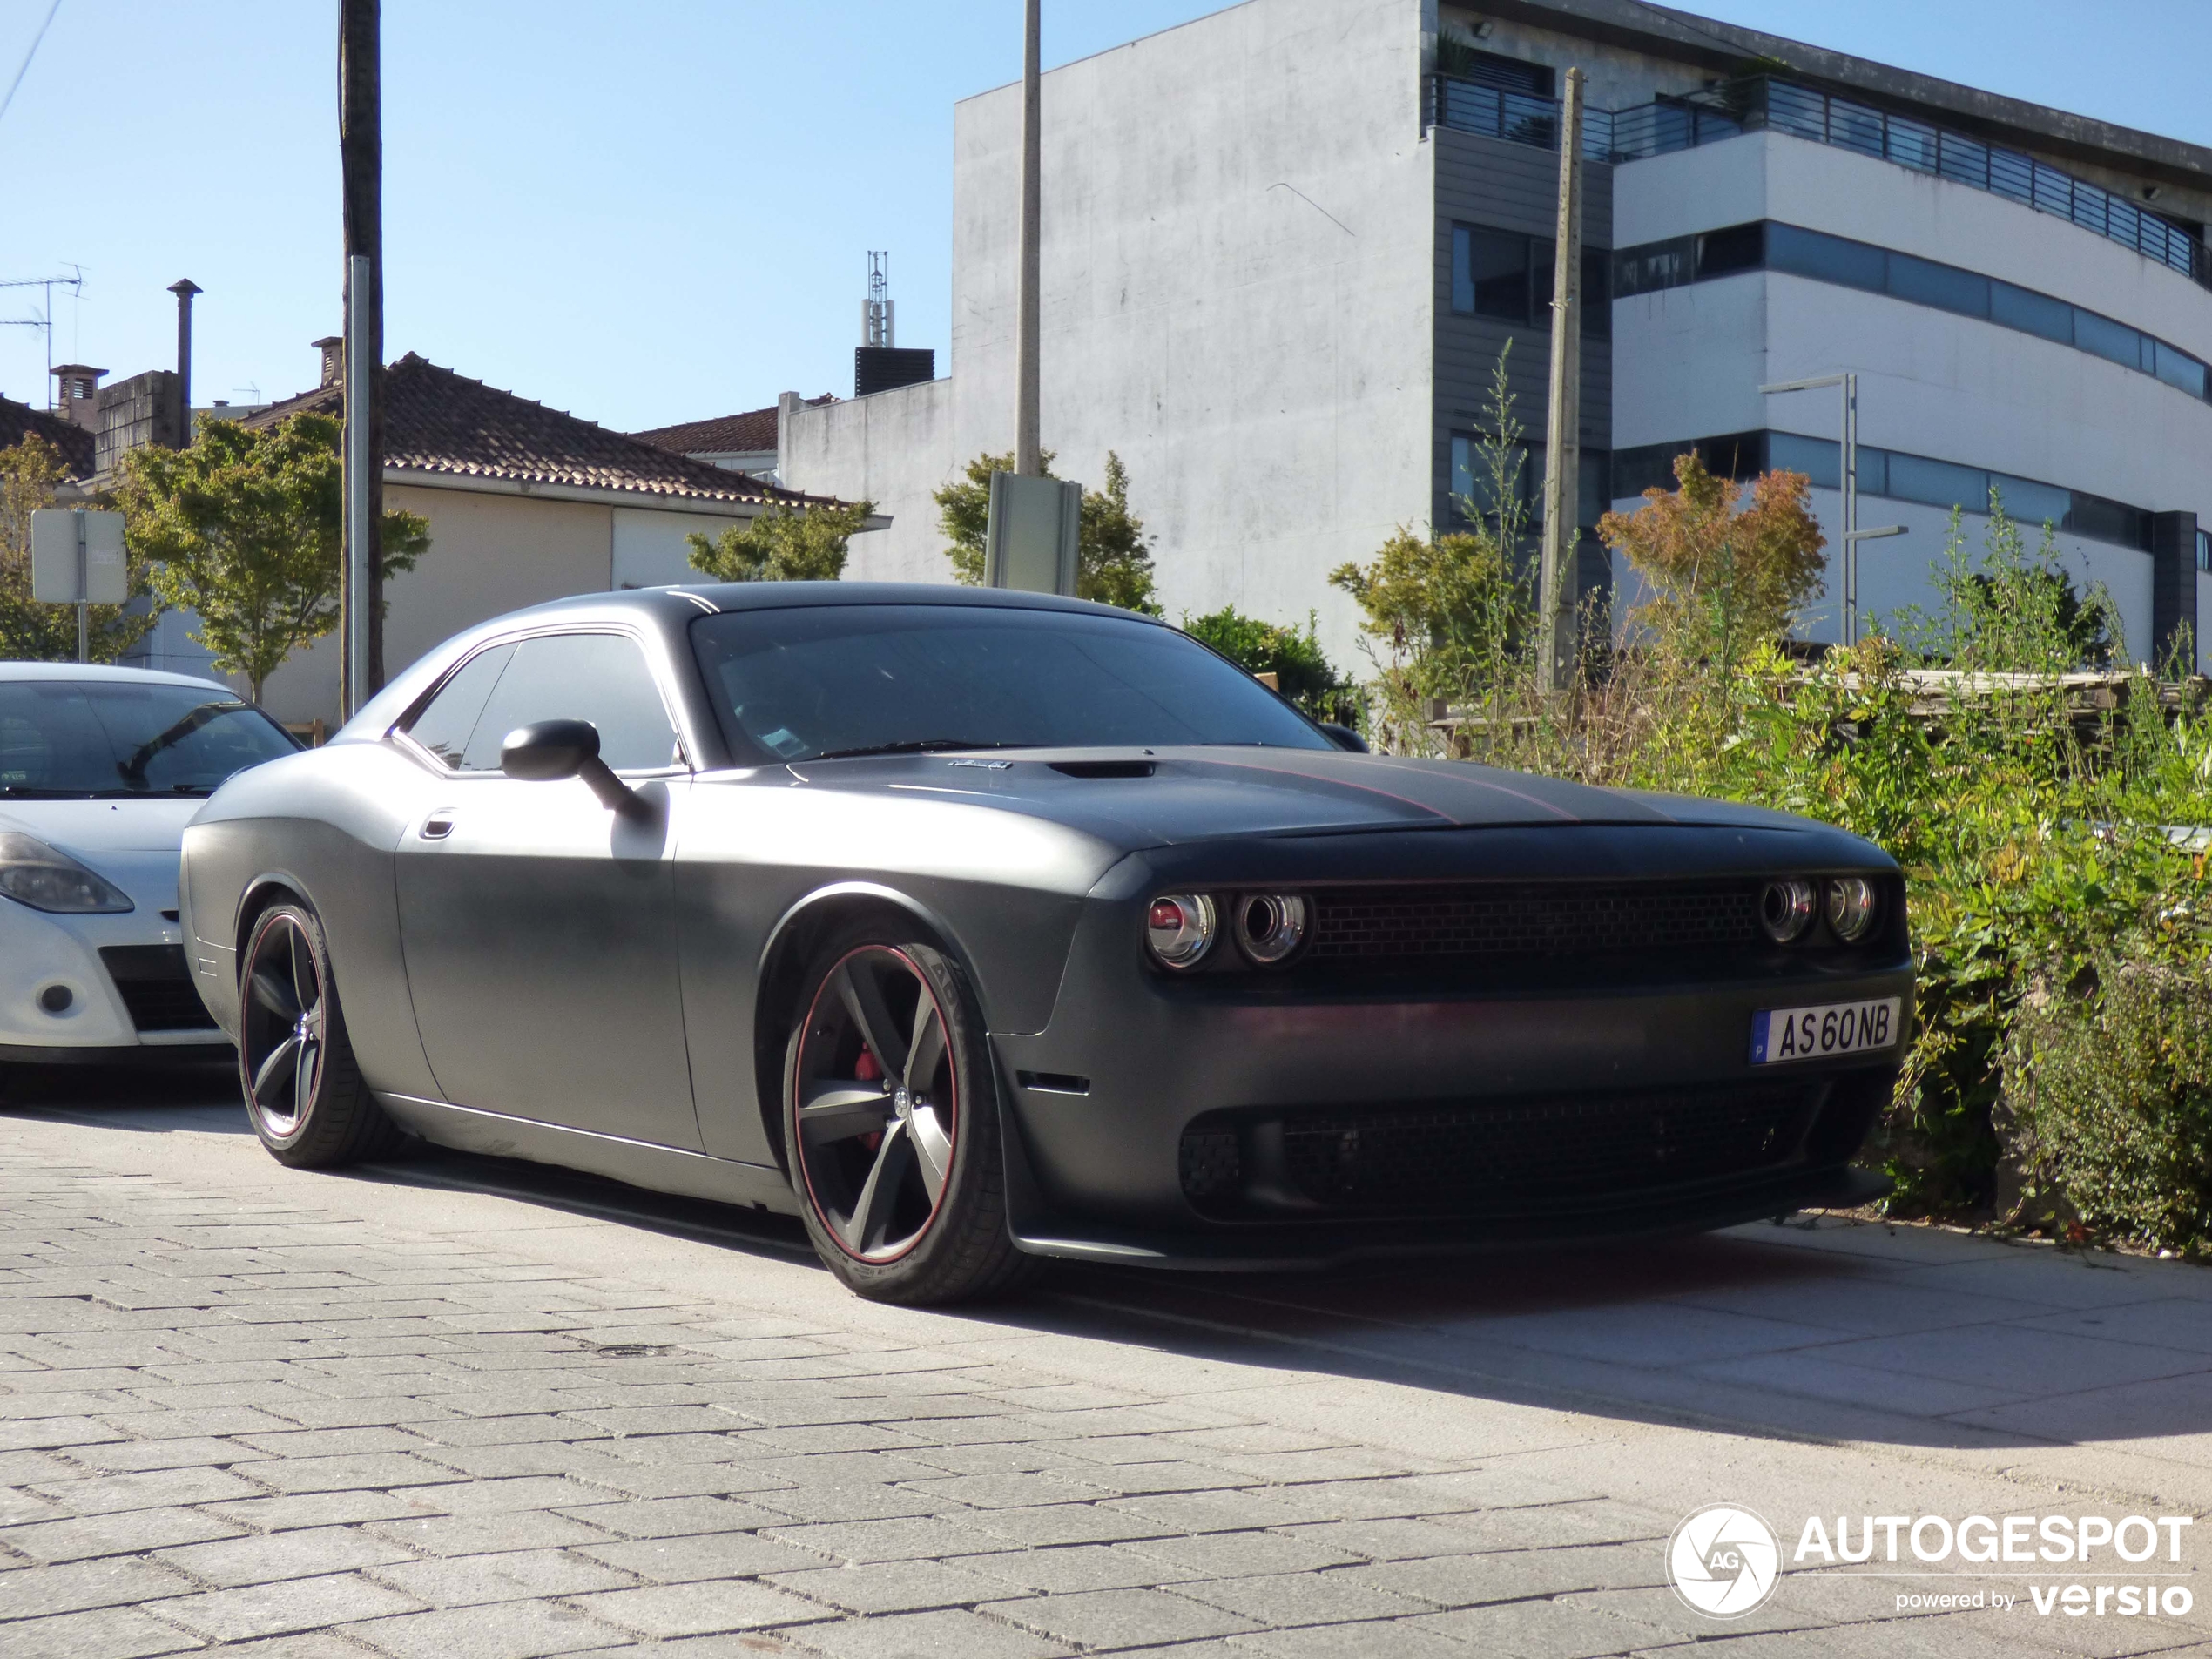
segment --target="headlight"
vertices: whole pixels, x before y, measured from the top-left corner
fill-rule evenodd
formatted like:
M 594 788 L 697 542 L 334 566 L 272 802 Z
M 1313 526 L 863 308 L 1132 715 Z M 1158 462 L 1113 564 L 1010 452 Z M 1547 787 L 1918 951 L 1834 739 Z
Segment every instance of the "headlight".
M 1211 949 L 1216 933 L 1216 914 L 1212 900 L 1204 894 L 1168 894 L 1155 898 L 1147 909 L 1146 941 L 1154 957 L 1167 968 L 1181 969 L 1195 966 Z
M 1847 943 L 1858 942 L 1871 931 L 1878 912 L 1878 894 L 1873 882 L 1865 877 L 1831 878 L 1827 884 L 1827 914 L 1830 926 L 1839 939 Z
M 1818 893 L 1812 880 L 1793 878 L 1769 881 L 1762 892 L 1759 902 L 1759 917 L 1762 928 L 1773 941 L 1786 944 L 1797 940 L 1806 930 L 1815 916 Z
M 33 908 L 51 914 L 130 913 L 135 907 L 125 894 L 98 874 L 37 840 L 20 833 L 0 832 L 0 894 Z
M 1247 955 L 1255 962 L 1264 966 L 1280 963 L 1292 954 L 1305 940 L 1308 923 L 1308 903 L 1304 897 L 1293 894 L 1255 894 L 1242 896 L 1238 901 L 1236 915 L 1238 941 Z

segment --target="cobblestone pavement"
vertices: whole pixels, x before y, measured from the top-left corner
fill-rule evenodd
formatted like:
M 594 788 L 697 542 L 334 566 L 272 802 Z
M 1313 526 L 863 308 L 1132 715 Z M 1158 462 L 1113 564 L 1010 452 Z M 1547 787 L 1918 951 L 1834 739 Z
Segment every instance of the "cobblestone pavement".
M 658 1229 L 516 1197 L 281 1171 L 223 1114 L 0 1116 L 0 1655 L 112 1659 L 204 1650 L 301 1659 L 518 1659 L 617 1651 L 698 1659 L 772 1652 L 883 1659 L 1172 1652 L 1187 1659 L 1618 1655 L 1717 1639 L 1728 1656 L 2202 1652 L 2204 1618 L 2071 1620 L 2023 1612 L 1892 1615 L 1891 1588 L 1794 1573 L 1750 1619 L 1716 1626 L 1665 1589 L 1663 1541 L 1688 1510 L 1724 1499 L 1796 1514 L 2127 1512 L 1989 1454 L 1735 1433 L 1621 1405 L 1607 1410 L 1350 1362 L 1232 1330 L 1163 1291 L 1179 1324 L 1146 1325 L 1130 1280 L 1094 1276 L 1000 1312 L 922 1314 L 859 1304 L 765 1226 L 750 1246 L 695 1236 L 693 1208 L 637 1200 Z M 458 1160 L 422 1178 L 497 1185 L 502 1167 Z

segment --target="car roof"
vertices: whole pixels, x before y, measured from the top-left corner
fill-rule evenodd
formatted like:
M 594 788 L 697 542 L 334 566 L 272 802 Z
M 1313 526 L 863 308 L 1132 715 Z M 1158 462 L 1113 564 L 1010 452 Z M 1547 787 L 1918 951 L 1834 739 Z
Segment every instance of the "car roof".
M 232 687 L 212 679 L 159 671 L 102 664 L 8 660 L 0 662 L 0 681 L 44 681 L 161 684 L 219 691 L 228 696 L 238 696 Z
M 752 610 L 846 605 L 981 606 L 1089 614 L 1148 623 L 1157 619 L 1116 607 L 1056 595 L 949 583 L 826 581 L 818 582 L 765 582 L 723 583 L 706 582 L 584 593 L 543 603 L 498 619 L 508 623 L 543 614 L 556 616 L 569 609 L 601 609 L 626 601 L 655 610 L 671 602 L 699 612 L 723 613 Z

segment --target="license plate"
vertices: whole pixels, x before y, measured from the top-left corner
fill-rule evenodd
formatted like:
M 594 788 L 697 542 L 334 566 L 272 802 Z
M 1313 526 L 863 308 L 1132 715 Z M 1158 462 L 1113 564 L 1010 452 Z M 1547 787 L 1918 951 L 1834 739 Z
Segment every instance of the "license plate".
M 1900 1036 L 1900 998 L 1757 1011 L 1752 1019 L 1750 1062 L 1754 1066 L 1831 1057 L 1890 1048 Z

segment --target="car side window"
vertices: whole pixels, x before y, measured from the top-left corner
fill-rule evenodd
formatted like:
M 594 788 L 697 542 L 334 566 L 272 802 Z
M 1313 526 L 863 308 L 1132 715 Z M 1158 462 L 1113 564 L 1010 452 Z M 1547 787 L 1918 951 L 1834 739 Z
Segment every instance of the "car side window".
M 461 768 L 468 745 L 489 698 L 516 651 L 513 644 L 491 647 L 473 658 L 448 679 L 407 729 L 414 741 L 449 767 Z
M 456 760 L 447 762 L 464 772 L 497 772 L 505 734 L 522 725 L 554 718 L 589 720 L 599 732 L 602 759 L 615 771 L 659 770 L 677 761 L 677 736 L 643 652 L 636 642 L 625 636 L 601 633 L 543 636 L 516 644 L 510 658 L 484 680 L 484 693 Z M 460 689 L 462 675 L 456 675 L 410 732 L 428 748 L 421 727 L 448 695 Z

